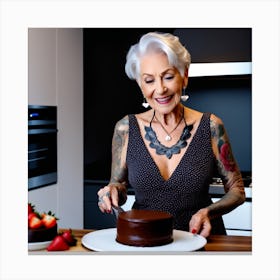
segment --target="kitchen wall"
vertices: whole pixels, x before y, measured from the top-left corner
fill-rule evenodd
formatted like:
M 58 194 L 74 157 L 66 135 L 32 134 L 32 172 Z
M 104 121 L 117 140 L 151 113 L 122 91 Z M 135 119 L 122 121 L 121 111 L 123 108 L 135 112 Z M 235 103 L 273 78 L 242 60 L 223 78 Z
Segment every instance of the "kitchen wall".
M 59 219 L 58 223 L 60 227 L 83 228 L 83 33 L 82 29 L 60 28 L 30 28 L 28 32 L 28 104 L 33 105 L 52 105 L 57 106 L 58 128 L 58 180 L 56 184 L 28 191 L 28 201 L 36 205 L 38 211 L 53 211 Z
M 100 212 L 97 205 L 98 200 L 97 191 L 107 183 L 110 177 L 111 161 L 111 142 L 115 123 L 126 114 L 137 113 L 145 110 L 141 105 L 143 100 L 141 92 L 136 82 L 128 79 L 124 72 L 125 58 L 130 45 L 138 41 L 141 35 L 154 29 L 130 28 L 85 28 L 84 33 L 84 117 L 84 142 L 85 188 L 84 192 L 85 204 L 84 223 L 85 227 L 99 229 L 115 226 L 114 217 Z M 222 118 L 230 137 L 233 150 L 245 180 L 249 174 L 247 187 L 250 183 L 251 171 L 251 125 L 252 119 L 251 58 L 251 29 L 188 28 L 186 29 L 162 29 L 157 31 L 170 32 L 180 36 L 180 38 L 191 51 L 193 63 L 190 68 L 190 76 L 187 92 L 190 98 L 185 105 L 204 112 L 211 112 Z M 251 197 L 242 206 L 223 217 L 229 234 L 251 235 Z M 244 62 L 250 65 L 248 73 L 241 71 L 237 73 L 232 70 L 217 74 L 218 62 L 236 62 Z M 210 193 L 214 199 L 220 199 L 220 193 L 213 192 L 210 185 Z M 202 71 L 198 71 L 199 75 L 193 75 L 193 66 Z M 205 73 L 204 66 L 212 66 L 209 72 Z M 220 185 L 216 188 L 223 192 L 223 187 Z M 119 38 L 116 45 L 115 37 Z
M 179 29 L 164 28 L 156 31 L 170 32 L 180 36 L 180 40 L 190 49 L 193 63 L 190 67 L 190 76 L 187 92 L 190 97 L 186 105 L 200 111 L 214 113 L 223 120 L 231 140 L 231 144 L 234 149 L 234 153 L 242 172 L 251 173 L 251 152 L 252 142 L 251 130 L 252 114 L 251 72 L 246 74 L 232 71 L 217 74 L 218 63 L 227 69 L 230 62 L 246 62 L 251 63 L 251 28 L 187 28 Z M 143 97 L 137 83 L 128 79 L 124 71 L 127 51 L 131 45 L 136 43 L 142 35 L 155 29 L 139 28 L 85 28 L 84 33 L 84 54 L 85 58 L 84 65 L 84 114 L 85 118 L 84 149 L 85 179 L 92 180 L 109 180 L 111 168 L 111 142 L 115 123 L 125 115 L 146 111 L 142 106 Z M 192 68 L 200 69 L 203 74 L 192 76 Z M 206 74 L 204 67 L 209 68 Z M 118 38 L 117 45 L 114 38 Z

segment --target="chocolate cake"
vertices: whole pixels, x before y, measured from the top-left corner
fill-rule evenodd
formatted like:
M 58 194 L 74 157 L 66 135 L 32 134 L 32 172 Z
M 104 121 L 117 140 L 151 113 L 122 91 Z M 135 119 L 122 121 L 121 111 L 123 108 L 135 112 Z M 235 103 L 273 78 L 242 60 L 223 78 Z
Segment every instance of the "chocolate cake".
M 49 241 L 53 239 L 57 234 L 57 223 L 56 225 L 50 228 L 44 228 L 32 229 L 28 228 L 28 243 L 40 242 Z
M 119 214 L 117 222 L 117 232 L 116 241 L 123 244 L 127 245 L 143 247 L 148 247 L 164 245 L 172 242 L 173 240 L 172 234 L 173 230 L 173 217 L 169 213 L 161 211 L 147 210 L 138 210 L 134 209 L 129 211 L 123 212 Z

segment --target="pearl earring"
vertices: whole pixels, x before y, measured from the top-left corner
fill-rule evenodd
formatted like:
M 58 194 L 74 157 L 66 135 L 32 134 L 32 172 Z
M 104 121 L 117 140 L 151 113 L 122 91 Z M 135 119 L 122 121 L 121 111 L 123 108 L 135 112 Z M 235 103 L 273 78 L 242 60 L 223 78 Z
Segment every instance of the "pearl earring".
M 187 101 L 189 97 L 186 93 L 185 90 L 185 88 L 183 88 L 182 96 L 181 97 L 181 101 L 185 102 L 186 101 Z
M 145 98 L 144 99 L 142 105 L 144 108 L 148 108 L 149 106 L 149 102 L 148 104 Z

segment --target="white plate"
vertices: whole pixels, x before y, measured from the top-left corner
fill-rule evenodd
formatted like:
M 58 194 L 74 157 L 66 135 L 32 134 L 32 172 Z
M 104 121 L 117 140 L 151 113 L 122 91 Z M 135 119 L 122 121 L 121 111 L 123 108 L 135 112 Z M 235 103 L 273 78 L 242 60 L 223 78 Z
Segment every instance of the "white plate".
M 48 246 L 52 241 L 51 239 L 51 241 L 37 242 L 32 243 L 28 243 L 28 250 L 30 251 L 41 250 L 47 248 Z
M 173 230 L 173 242 L 165 245 L 160 246 L 148 247 L 141 247 L 124 245 L 119 243 L 115 240 L 116 236 L 116 228 L 108 228 L 110 229 L 105 229 L 91 232 L 83 236 L 81 241 L 83 245 L 87 248 L 91 250 L 98 251 L 111 251 L 140 252 L 144 252 L 151 251 L 149 252 L 166 251 L 182 251 L 194 251 L 199 249 L 203 247 L 207 242 L 205 238 L 199 235 L 194 235 L 188 232 L 177 230 Z

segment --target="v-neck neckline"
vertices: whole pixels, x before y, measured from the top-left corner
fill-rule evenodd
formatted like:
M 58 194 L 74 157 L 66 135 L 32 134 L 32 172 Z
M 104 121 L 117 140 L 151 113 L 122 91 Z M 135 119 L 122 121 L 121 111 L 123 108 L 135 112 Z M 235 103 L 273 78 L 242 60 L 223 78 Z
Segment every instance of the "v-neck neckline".
M 203 113 L 201 118 L 200 119 L 198 126 L 195 133 L 192 138 L 190 142 L 186 147 L 186 150 L 185 150 L 183 155 L 178 163 L 176 167 L 168 178 L 166 179 L 163 177 L 158 166 L 153 158 L 150 153 L 147 146 L 146 145 L 142 136 L 139 124 L 137 119 L 135 115 L 133 115 L 136 121 L 138 132 L 141 138 L 142 145 L 144 145 L 145 151 L 147 153 L 148 157 L 152 163 L 157 174 L 161 180 L 165 184 L 172 180 L 172 179 L 178 171 L 178 170 L 182 164 L 183 161 L 187 154 L 191 152 L 190 151 L 193 145 L 194 145 L 193 142 L 196 141 L 198 132 L 199 132 L 202 124 L 202 122 L 205 116 L 205 113 Z

